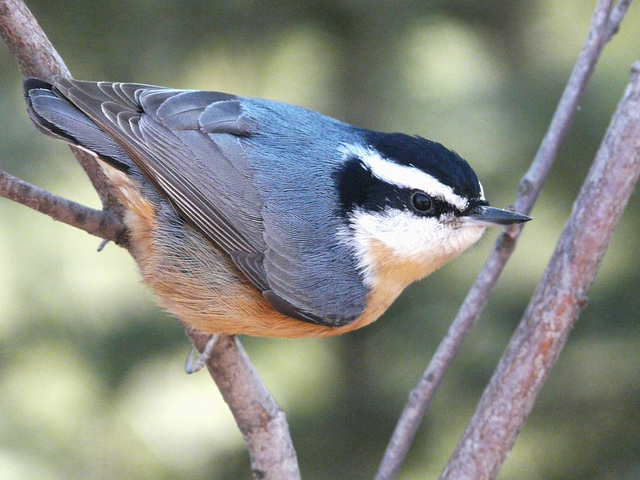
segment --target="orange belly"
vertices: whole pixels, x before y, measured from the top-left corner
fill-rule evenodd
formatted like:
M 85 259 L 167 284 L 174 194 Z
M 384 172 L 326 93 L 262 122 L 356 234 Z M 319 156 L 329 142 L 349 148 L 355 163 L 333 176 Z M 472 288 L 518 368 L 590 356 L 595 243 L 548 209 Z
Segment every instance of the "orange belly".
M 136 185 L 123 172 L 104 166 L 105 172 L 118 188 L 119 199 L 127 209 L 125 219 L 130 235 L 131 253 L 137 262 L 145 281 L 156 294 L 158 303 L 176 317 L 193 328 L 204 333 L 243 334 L 256 336 L 293 338 L 306 337 L 323 337 L 337 335 L 362 327 L 374 321 L 385 311 L 389 303 L 383 306 L 376 302 L 352 323 L 339 327 L 324 326 L 292 319 L 274 310 L 258 291 L 226 256 L 218 252 L 196 231 L 188 225 L 184 226 L 183 238 L 175 238 L 169 226 L 158 224 L 155 206 L 141 195 Z

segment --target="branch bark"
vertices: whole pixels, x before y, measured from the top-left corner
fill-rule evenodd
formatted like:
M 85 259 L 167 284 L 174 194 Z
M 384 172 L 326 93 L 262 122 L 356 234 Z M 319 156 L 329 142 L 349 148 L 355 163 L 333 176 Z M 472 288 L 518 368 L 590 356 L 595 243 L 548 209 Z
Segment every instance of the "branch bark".
M 390 480 L 396 477 L 427 409 L 438 387 L 469 332 L 481 314 L 495 285 L 516 245 L 523 226 L 514 226 L 504 230 L 497 240 L 483 268 L 460 308 L 456 316 L 418 383 L 411 392 L 388 445 L 376 475 L 376 480 Z M 632 0 L 620 0 L 612 13 L 613 0 L 599 0 L 595 8 L 585 43 L 577 60 L 546 134 L 530 167 L 520 183 L 514 209 L 525 214 L 530 212 L 547 178 L 561 145 L 565 138 L 585 89 L 604 46 L 616 32 L 630 5 Z
M 229 406 L 248 445 L 254 478 L 277 480 L 284 479 L 296 480 L 300 478 L 296 457 L 285 416 L 257 374 L 239 341 L 235 338 L 222 336 L 216 344 L 213 354 L 207 363 L 207 368 Z M 104 210 L 99 211 L 56 196 L 8 174 L 0 169 L 0 196 L 13 200 L 89 233 L 117 243 L 127 249 L 126 232 L 122 220 L 123 209 L 112 192 L 112 187 L 91 155 L 72 147 L 73 152 L 92 182 L 102 201 Z M 25 4 L 20 0 L 0 0 L 0 35 L 8 46 L 24 75 L 49 80 L 55 75 L 70 75 L 66 66 Z M 186 329 L 188 335 L 196 347 L 202 348 L 208 336 Z
M 58 75 L 70 76 L 70 72 L 61 58 L 32 14 L 22 0 L 0 0 L 0 35 L 7 45 L 14 58 L 18 64 L 24 77 L 32 76 L 45 80 L 51 80 L 53 76 Z M 76 148 L 70 147 L 95 188 L 102 202 L 104 210 L 110 210 L 111 214 L 105 213 L 105 217 L 111 215 L 112 219 L 105 219 L 104 224 L 122 217 L 122 208 L 112 191 L 112 186 L 91 155 Z M 42 201 L 37 190 L 30 190 L 36 196 L 24 198 L 32 204 Z M 74 226 L 95 235 L 102 236 L 100 232 L 88 231 L 79 223 Z M 121 231 L 117 236 L 121 240 L 125 239 L 124 226 L 120 225 Z M 56 212 L 59 217 L 64 212 Z
M 289 432 L 285 412 L 281 410 L 258 375 L 238 339 L 234 336 L 221 335 L 218 339 L 211 359 L 206 365 L 227 403 L 233 406 L 233 413 L 239 428 L 249 448 L 253 476 L 257 479 L 292 480 L 300 478 L 296 454 Z M 191 331 L 191 337 L 199 350 L 203 349 L 209 337 Z M 264 455 L 263 449 L 268 449 L 270 454 Z
M 56 75 L 70 76 L 70 72 L 56 50 L 46 36 L 35 18 L 24 3 L 19 0 L 1 0 L 0 5 L 0 35 L 5 42 L 25 77 L 32 76 L 46 79 Z
M 126 244 L 126 233 L 119 219 L 109 211 L 92 209 L 88 207 L 58 196 L 11 175 L 0 169 L 0 196 L 19 203 L 39 212 L 47 215 L 54 219 L 83 230 L 93 235 L 118 244 Z
M 536 397 L 564 345 L 580 311 L 587 304 L 587 294 L 594 280 L 612 235 L 640 176 L 640 61 L 632 67 L 632 79 L 612 119 L 611 123 L 541 283 L 536 291 L 469 424 L 440 479 L 491 479 L 495 477 L 533 406 Z

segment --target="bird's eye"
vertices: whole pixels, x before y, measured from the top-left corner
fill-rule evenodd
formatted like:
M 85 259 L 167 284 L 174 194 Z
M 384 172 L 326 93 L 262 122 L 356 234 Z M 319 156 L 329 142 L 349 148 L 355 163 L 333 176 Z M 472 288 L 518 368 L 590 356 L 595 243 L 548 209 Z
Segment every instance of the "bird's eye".
M 423 213 L 429 212 L 433 207 L 433 202 L 431 198 L 423 192 L 414 192 L 412 195 L 411 200 L 413 208 L 417 211 Z

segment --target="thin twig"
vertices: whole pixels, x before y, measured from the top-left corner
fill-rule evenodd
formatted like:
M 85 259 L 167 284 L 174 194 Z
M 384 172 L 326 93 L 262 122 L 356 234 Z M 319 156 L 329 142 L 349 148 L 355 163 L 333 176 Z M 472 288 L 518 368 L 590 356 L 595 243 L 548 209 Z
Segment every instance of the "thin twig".
M 486 304 L 490 294 L 514 249 L 522 227 L 516 226 L 505 230 L 498 238 L 488 259 L 428 366 L 411 393 L 390 440 L 375 478 L 379 480 L 390 480 L 396 477 L 424 415 L 441 381 L 472 327 L 478 319 Z M 515 205 L 516 212 L 529 213 L 544 184 L 577 109 L 580 100 L 605 44 L 617 30 L 631 0 L 622 0 L 610 16 L 613 0 L 600 0 L 596 6 L 591 22 L 588 35 L 546 134 L 529 170 L 521 180 Z
M 586 305 L 588 291 L 595 278 L 612 235 L 638 180 L 640 173 L 640 61 L 632 68 L 632 79 L 619 105 L 574 207 L 572 214 L 563 232 L 541 283 L 535 293 L 471 420 L 441 477 L 442 480 L 464 480 L 493 479 L 504 461 L 534 404 L 535 398 L 564 345 L 581 309 Z
M 561 145 L 568 131 L 583 94 L 594 70 L 596 64 L 605 45 L 617 31 L 631 0 L 622 0 L 612 13 L 612 0 L 599 0 L 594 11 L 586 41 L 575 65 L 548 130 L 530 167 L 519 185 L 518 196 L 515 203 L 516 210 L 525 213 L 530 212 L 554 163 Z
M 275 401 L 259 378 L 239 342 L 235 338 L 223 337 L 227 340 L 217 342 L 213 355 L 207 365 L 209 372 L 216 382 L 248 444 L 254 477 L 264 479 L 288 479 L 295 480 L 300 478 L 296 457 L 284 413 L 279 410 Z M 67 223 L 104 238 L 122 239 L 121 234 L 123 230 L 117 222 L 122 216 L 122 208 L 115 199 L 112 188 L 94 159 L 78 149 L 72 149 L 103 201 L 104 211 L 100 212 L 55 196 L 3 172 L 0 178 L 0 195 L 12 199 Z M 69 75 L 67 68 L 25 4 L 19 0 L 0 0 L 0 35 L 4 39 L 25 76 L 33 76 L 46 80 L 57 74 Z M 196 346 L 202 346 L 202 340 L 208 337 L 186 329 L 189 336 Z
M 96 210 L 58 196 L 15 177 L 0 169 L 0 196 L 14 201 L 69 225 L 83 230 L 98 237 L 120 244 L 124 242 L 125 231 L 122 225 L 114 215 L 107 211 Z
M 618 32 L 620 25 L 630 6 L 633 0 L 620 0 L 610 17 L 610 22 L 608 35 L 609 39 Z

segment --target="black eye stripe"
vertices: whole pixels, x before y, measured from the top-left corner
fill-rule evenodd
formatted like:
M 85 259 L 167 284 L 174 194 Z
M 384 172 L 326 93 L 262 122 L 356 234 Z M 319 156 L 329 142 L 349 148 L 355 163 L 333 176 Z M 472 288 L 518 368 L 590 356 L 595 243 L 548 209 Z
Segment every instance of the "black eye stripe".
M 464 198 L 477 198 L 480 194 L 480 186 L 476 174 L 467 162 L 454 152 L 438 143 L 421 138 L 397 133 L 390 134 L 368 131 L 367 136 L 367 143 L 384 158 L 390 159 L 397 164 L 416 168 L 429 174 L 445 185 L 451 187 L 454 193 Z
M 438 217 L 444 214 L 453 214 L 457 216 L 464 215 L 458 209 L 446 202 L 440 197 L 431 195 L 427 192 L 388 183 L 375 176 L 357 157 L 352 157 L 345 162 L 333 175 L 338 194 L 336 214 L 345 218 L 350 216 L 356 209 L 360 209 L 371 212 L 381 212 L 389 208 L 407 211 L 422 217 Z M 431 202 L 431 208 L 421 212 L 413 206 L 413 196 L 418 192 L 428 197 Z

